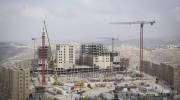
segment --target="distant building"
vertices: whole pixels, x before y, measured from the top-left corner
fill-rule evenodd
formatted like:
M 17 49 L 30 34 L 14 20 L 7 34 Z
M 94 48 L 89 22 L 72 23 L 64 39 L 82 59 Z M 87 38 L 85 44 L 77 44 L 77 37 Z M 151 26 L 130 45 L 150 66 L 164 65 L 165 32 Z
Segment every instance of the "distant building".
M 81 47 L 80 60 L 80 64 L 83 65 L 95 66 L 96 67 L 105 68 L 110 66 L 110 52 L 103 46 L 105 45 L 99 44 L 82 44 Z
M 56 47 L 56 57 L 57 67 L 58 69 L 65 68 L 63 69 L 73 68 L 71 67 L 75 66 L 75 47 L 73 45 L 69 44 L 57 44 Z
M 0 93 L 1 97 L 0 95 L 0 100 L 29 100 L 29 87 L 30 77 L 30 73 L 28 69 L 24 69 L 20 67 L 14 67 L 10 68 L 6 67 L 0 67 Z
M 46 68 L 48 68 L 50 61 L 50 56 L 51 58 L 50 54 L 50 50 L 49 46 L 45 46 L 45 62 Z M 39 68 L 36 69 L 41 69 L 42 67 L 42 46 L 39 46 L 38 49 L 38 62 Z

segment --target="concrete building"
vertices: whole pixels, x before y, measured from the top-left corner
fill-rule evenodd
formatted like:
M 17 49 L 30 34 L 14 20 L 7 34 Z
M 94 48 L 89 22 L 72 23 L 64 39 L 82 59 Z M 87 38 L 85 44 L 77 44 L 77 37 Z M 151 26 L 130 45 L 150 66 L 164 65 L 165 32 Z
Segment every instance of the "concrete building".
M 45 46 L 45 60 L 46 70 L 48 68 L 50 61 L 50 50 L 49 46 Z M 38 49 L 38 63 L 39 67 L 35 69 L 37 70 L 41 70 L 42 68 L 42 46 L 39 46 Z
M 65 68 L 63 69 L 73 68 L 71 67 L 75 66 L 75 47 L 73 45 L 69 44 L 57 44 L 56 47 L 56 57 L 57 67 L 58 69 Z
M 100 56 L 92 56 L 94 55 L 90 56 L 86 56 L 88 60 L 87 59 L 87 63 L 86 61 L 87 65 L 101 68 L 105 68 L 110 67 L 110 55 L 108 54 Z
M 110 60 L 110 52 L 103 46 L 105 45 L 99 44 L 83 44 L 81 45 L 80 60 L 80 64 L 83 65 L 87 65 L 96 67 L 103 68 L 109 67 L 111 63 Z
M 50 50 L 49 46 L 45 46 L 45 57 L 48 61 L 50 58 Z M 42 59 L 42 46 L 39 46 L 38 49 L 38 58 L 41 59 Z
M 104 46 L 103 44 L 82 44 L 81 47 L 81 54 L 86 55 L 99 55 L 97 56 L 103 55 L 103 54 L 108 52 L 108 51 Z
M 180 65 L 176 66 L 174 66 L 173 75 L 173 87 L 179 94 L 180 92 Z
M 117 63 L 115 62 L 120 62 L 120 56 L 119 55 L 120 53 L 116 51 L 114 51 L 112 52 L 111 50 L 110 55 L 110 62 L 115 63 L 113 62 Z
M 129 58 L 120 58 L 120 66 L 123 67 L 127 67 L 125 68 L 129 67 Z
M 171 88 L 178 92 L 179 94 L 180 92 L 180 77 L 179 79 L 180 73 L 180 65 L 174 65 L 166 63 L 157 64 L 149 62 L 150 61 L 145 61 L 143 62 L 144 66 L 143 71 L 148 74 L 154 76 L 156 76 L 157 79 L 164 82 Z
M 115 52 L 117 53 L 113 53 L 113 57 L 111 52 L 110 56 L 111 60 L 110 61 L 114 63 L 112 64 L 119 64 L 121 59 L 120 55 L 119 54 L 121 53 Z
M 150 71 L 152 70 L 151 63 L 148 61 L 144 61 L 143 64 L 143 66 L 145 66 L 143 69 L 143 71 L 150 75 L 152 75 Z
M 1 97 L 0 95 L 0 100 L 29 100 L 29 85 L 30 77 L 30 73 L 28 69 L 24 69 L 20 67 L 13 67 L 9 68 L 5 67 L 0 67 L 0 93 Z

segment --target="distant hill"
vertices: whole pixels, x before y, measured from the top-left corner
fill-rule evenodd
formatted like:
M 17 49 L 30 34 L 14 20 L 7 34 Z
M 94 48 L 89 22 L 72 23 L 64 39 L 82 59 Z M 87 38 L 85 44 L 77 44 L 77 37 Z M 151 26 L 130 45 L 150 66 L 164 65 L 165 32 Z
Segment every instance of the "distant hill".
M 25 45 L 17 43 L 9 42 L 0 42 L 0 61 L 1 61 L 10 57 L 17 55 L 17 54 L 22 52 L 26 49 L 28 48 L 26 47 L 25 46 Z
M 144 48 L 157 48 L 162 47 L 162 48 L 167 46 L 168 45 L 176 45 L 180 46 L 180 37 L 175 37 L 177 38 L 154 38 L 156 39 L 152 38 L 144 38 Z M 119 46 L 125 44 L 131 45 L 137 47 L 139 47 L 140 41 L 139 39 L 130 39 L 132 40 L 127 40 L 123 41 L 119 40 L 115 40 L 114 44 L 115 46 Z M 101 43 L 105 45 L 111 45 L 111 40 L 105 40 L 103 41 L 99 41 L 96 43 Z
M 150 61 L 156 63 L 162 63 L 164 62 L 174 64 L 180 64 L 180 37 L 176 36 L 178 37 L 172 37 L 151 39 L 149 38 L 144 38 L 144 60 Z M 121 57 L 125 57 L 130 59 L 130 67 L 133 68 L 137 68 L 135 67 L 139 66 L 139 41 L 140 43 L 139 39 L 131 39 L 133 40 L 119 41 L 121 40 L 117 41 L 117 40 L 114 42 L 115 46 L 114 50 L 120 51 L 120 53 Z M 98 43 L 101 43 L 105 45 L 110 47 L 111 45 L 111 40 L 106 40 L 102 41 L 98 41 Z M 175 45 L 179 47 L 177 48 L 172 48 L 168 47 L 171 45 Z

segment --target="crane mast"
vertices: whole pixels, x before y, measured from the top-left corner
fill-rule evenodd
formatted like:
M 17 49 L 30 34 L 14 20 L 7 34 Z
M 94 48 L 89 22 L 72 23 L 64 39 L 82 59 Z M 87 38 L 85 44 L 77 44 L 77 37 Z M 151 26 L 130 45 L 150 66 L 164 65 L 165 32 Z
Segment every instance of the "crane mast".
M 42 35 L 42 85 L 45 85 L 46 84 L 45 79 L 45 65 L 46 67 L 45 60 L 45 32 L 43 30 Z

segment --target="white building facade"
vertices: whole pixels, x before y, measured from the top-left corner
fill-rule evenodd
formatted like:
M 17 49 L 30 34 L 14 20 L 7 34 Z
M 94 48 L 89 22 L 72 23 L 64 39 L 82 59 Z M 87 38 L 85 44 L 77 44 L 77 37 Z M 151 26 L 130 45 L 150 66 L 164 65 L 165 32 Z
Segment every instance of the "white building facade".
M 100 68 L 105 68 L 110 67 L 110 55 L 104 55 L 102 56 L 94 56 L 92 57 L 93 61 L 92 60 L 92 65 L 97 66 Z
M 75 66 L 75 47 L 73 45 L 69 44 L 57 44 L 56 47 L 56 58 L 57 68 L 59 69 L 63 68 L 64 69 L 73 68 L 71 67 Z

